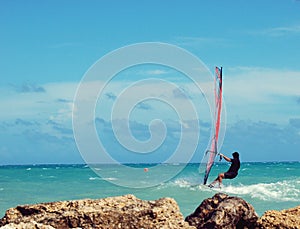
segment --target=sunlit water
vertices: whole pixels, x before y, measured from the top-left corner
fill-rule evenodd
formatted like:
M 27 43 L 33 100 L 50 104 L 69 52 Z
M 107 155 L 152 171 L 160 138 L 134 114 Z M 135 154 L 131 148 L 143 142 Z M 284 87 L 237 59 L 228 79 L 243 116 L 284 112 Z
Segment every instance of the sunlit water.
M 100 177 L 86 165 L 46 165 L 0 166 L 0 218 L 4 215 L 6 209 L 19 205 L 53 201 L 89 198 L 101 198 L 129 194 L 133 194 L 139 198 L 147 200 L 152 200 L 164 197 L 171 197 L 176 200 L 184 216 L 186 216 L 193 212 L 198 205 L 206 198 L 211 197 L 218 192 L 223 192 L 229 195 L 241 197 L 253 205 L 257 213 L 261 215 L 267 210 L 274 209 L 279 210 L 289 208 L 300 205 L 300 162 L 278 162 L 274 163 L 242 163 L 238 178 L 231 180 L 224 180 L 222 188 L 209 189 L 208 187 L 199 184 L 201 180 L 198 170 L 199 164 L 188 164 L 183 171 L 169 181 L 157 185 L 149 188 L 129 188 L 119 186 L 112 183 L 123 177 L 110 175 L 106 177 Z M 228 170 L 228 164 L 224 163 L 214 165 L 209 178 L 210 183 L 216 177 L 218 173 Z M 135 165 L 140 168 L 149 167 L 147 176 L 153 179 L 160 178 L 151 174 L 151 165 Z M 165 165 L 161 172 L 170 171 L 175 167 L 181 165 Z M 118 166 L 114 165 L 112 171 L 118 172 Z M 124 179 L 129 177 L 122 172 Z M 141 169 L 141 173 L 146 172 Z M 136 177 L 132 177 L 133 181 Z

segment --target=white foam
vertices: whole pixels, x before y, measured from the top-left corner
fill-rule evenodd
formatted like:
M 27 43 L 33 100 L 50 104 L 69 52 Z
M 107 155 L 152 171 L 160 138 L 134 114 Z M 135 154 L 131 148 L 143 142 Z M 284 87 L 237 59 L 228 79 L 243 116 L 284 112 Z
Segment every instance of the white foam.
M 281 181 L 283 182 L 269 183 L 262 183 L 250 185 L 228 186 L 223 187 L 222 190 L 223 191 L 229 194 L 248 195 L 252 198 L 254 198 L 266 201 L 297 201 L 298 203 L 300 196 L 300 191 L 298 185 L 295 185 L 295 182 L 289 181 Z
M 214 190 L 207 187 L 207 186 L 200 184 L 198 179 L 192 178 L 189 179 L 183 178 L 179 179 L 177 179 L 173 182 L 169 183 L 169 185 L 174 186 L 176 186 L 182 188 L 187 188 L 187 189 L 195 191 L 196 190 L 208 191 L 212 191 L 213 192 Z
M 182 187 L 180 188 L 190 187 L 192 185 L 191 182 L 187 181 L 189 180 L 182 179 L 178 179 L 174 181 L 174 185 L 177 186 Z
M 248 197 L 264 201 L 268 201 L 285 202 L 283 201 L 299 202 L 300 198 L 300 179 L 294 180 L 286 180 L 278 182 L 272 183 L 261 183 L 249 185 L 240 184 L 234 185 L 223 185 L 220 190 L 218 187 L 210 189 L 205 186 L 201 184 L 197 185 L 196 179 L 184 177 L 186 178 L 179 178 L 167 184 L 171 186 L 176 186 L 182 188 L 187 188 L 191 190 L 210 191 L 215 192 L 215 191 L 227 193 L 229 195 L 236 195 L 244 197 Z
M 103 180 L 107 180 L 110 181 L 116 180 L 118 179 L 113 177 L 109 177 L 107 178 L 103 178 Z
M 117 180 L 117 178 L 111 177 L 104 178 L 98 177 L 90 177 L 89 180 L 105 180 L 110 181 Z
M 89 180 L 103 180 L 99 177 L 90 177 Z

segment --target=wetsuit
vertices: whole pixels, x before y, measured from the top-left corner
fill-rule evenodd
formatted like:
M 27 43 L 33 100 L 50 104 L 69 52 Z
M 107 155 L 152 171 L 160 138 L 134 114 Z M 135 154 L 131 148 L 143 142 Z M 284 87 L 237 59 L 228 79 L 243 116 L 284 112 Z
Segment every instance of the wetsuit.
M 240 162 L 239 158 L 235 158 L 231 159 L 231 165 L 228 171 L 224 173 L 224 178 L 227 179 L 231 179 L 235 178 L 238 174 L 238 171 L 240 167 Z

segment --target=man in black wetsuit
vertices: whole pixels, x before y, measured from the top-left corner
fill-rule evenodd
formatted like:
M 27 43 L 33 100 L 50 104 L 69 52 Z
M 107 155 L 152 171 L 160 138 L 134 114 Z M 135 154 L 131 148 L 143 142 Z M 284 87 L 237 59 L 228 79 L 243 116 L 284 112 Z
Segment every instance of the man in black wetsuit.
M 239 153 L 238 152 L 234 152 L 232 155 L 233 157 L 232 159 L 222 154 L 220 154 L 220 157 L 224 158 L 226 161 L 231 162 L 231 165 L 228 171 L 224 173 L 220 173 L 216 179 L 208 186 L 210 187 L 214 187 L 214 186 L 218 181 L 219 183 L 220 188 L 221 186 L 223 177 L 225 179 L 231 179 L 235 178 L 238 174 L 238 171 L 240 167 Z

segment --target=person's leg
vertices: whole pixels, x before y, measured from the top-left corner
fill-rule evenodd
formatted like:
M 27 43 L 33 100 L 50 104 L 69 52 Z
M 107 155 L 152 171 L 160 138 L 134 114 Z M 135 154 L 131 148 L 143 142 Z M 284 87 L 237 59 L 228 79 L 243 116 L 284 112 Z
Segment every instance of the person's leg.
M 224 178 L 224 173 L 220 173 L 216 179 L 208 186 L 210 187 L 214 187 L 214 186 L 218 181 L 219 183 L 219 187 L 222 183 L 222 179 Z
M 222 180 L 224 177 L 225 176 L 224 173 L 220 173 L 222 174 L 219 174 L 218 179 L 217 177 L 219 184 L 220 187 L 222 184 Z

